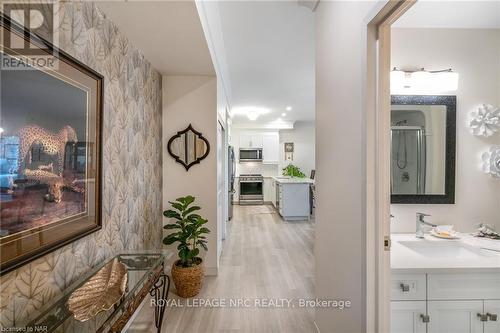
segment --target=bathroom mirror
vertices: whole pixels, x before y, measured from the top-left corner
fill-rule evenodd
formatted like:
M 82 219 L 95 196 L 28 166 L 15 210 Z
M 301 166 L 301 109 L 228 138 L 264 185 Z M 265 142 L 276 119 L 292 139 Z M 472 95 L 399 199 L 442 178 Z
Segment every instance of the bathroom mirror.
M 208 156 L 210 148 L 208 140 L 199 132 L 194 129 L 190 124 L 186 129 L 177 133 L 177 134 L 170 138 L 167 147 L 169 153 L 176 161 L 184 166 L 187 171 L 193 165 L 198 163 Z
M 391 203 L 424 204 L 453 204 L 455 200 L 455 149 L 456 127 L 456 96 L 437 96 L 393 95 L 391 99 Z

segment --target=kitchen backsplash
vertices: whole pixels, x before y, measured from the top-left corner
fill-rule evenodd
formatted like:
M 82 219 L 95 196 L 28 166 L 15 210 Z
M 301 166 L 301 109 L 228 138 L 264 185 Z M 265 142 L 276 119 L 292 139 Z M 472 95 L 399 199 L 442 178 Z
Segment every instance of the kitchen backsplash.
M 236 175 L 238 176 L 241 174 L 261 174 L 265 177 L 277 176 L 281 174 L 279 168 L 278 164 L 266 164 L 255 162 L 247 162 L 245 163 L 236 163 Z

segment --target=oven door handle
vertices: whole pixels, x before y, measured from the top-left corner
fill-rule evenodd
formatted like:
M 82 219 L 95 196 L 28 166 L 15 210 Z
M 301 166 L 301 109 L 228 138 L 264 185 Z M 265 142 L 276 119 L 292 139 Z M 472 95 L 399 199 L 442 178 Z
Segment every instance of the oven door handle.
M 263 181 L 241 181 L 241 180 L 238 182 L 243 183 L 263 183 Z

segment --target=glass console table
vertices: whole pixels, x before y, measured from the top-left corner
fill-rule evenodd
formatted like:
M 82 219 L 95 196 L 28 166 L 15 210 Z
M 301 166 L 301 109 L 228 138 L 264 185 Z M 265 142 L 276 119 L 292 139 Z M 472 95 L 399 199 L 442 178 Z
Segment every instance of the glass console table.
M 41 315 L 28 324 L 27 328 L 33 331 L 54 332 L 121 332 L 146 296 L 150 294 L 153 298 L 152 305 L 154 309 L 155 322 L 156 328 L 160 333 L 170 285 L 170 279 L 164 272 L 165 261 L 171 254 L 164 252 L 138 252 L 136 253 L 125 253 L 119 254 L 97 266 L 69 286 L 57 300 L 42 311 Z M 80 287 L 108 263 L 116 259 L 127 267 L 127 283 L 125 292 L 117 303 L 107 311 L 103 311 L 86 321 L 82 322 L 74 318 L 73 314 L 68 307 L 68 300 L 73 292 Z

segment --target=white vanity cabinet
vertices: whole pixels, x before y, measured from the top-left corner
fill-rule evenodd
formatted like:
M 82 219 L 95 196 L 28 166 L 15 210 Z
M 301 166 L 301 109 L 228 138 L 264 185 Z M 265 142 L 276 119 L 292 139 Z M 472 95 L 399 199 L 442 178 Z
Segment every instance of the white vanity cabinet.
M 424 323 L 421 316 L 426 315 L 426 301 L 391 301 L 391 333 L 426 333 L 426 323 Z
M 484 324 L 484 333 L 496 333 L 500 332 L 500 300 L 484 300 L 484 308 L 483 313 L 487 315 L 487 320 Z
M 471 268 L 471 272 L 461 273 L 393 273 L 392 277 L 391 306 L 391 333 L 414 332 L 439 333 L 500 333 L 500 327 L 500 273 L 494 272 L 475 272 Z
M 429 320 L 427 333 L 444 333 L 448 332 L 453 333 L 483 333 L 483 323 L 477 315 L 483 313 L 483 301 L 475 300 L 469 301 L 428 301 L 428 310 Z

